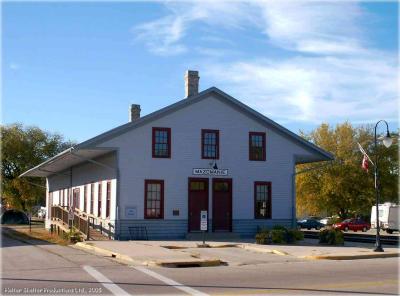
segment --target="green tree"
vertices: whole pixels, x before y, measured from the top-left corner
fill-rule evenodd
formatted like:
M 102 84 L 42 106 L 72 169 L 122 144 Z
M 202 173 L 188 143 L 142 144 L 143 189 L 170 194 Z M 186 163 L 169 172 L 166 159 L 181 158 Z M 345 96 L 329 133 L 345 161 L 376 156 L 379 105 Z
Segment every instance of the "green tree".
M 45 180 L 41 178 L 17 178 L 20 174 L 71 146 L 72 142 L 65 142 L 60 134 L 52 134 L 44 131 L 37 127 L 24 127 L 20 124 L 12 124 L 10 125 L 0 126 L 2 145 L 1 175 L 2 197 L 2 203 L 7 204 L 14 208 L 20 209 L 25 211 L 30 210 L 33 205 L 44 204 L 45 194 L 45 188 L 31 184 L 33 183 L 45 186 Z
M 380 202 L 390 201 L 395 202 L 398 198 L 398 178 L 399 174 L 398 163 L 398 134 L 393 134 L 393 144 L 389 149 L 380 144 L 374 152 L 374 141 L 373 128 L 369 126 L 354 127 L 347 122 L 332 128 L 327 124 L 323 124 L 309 134 L 302 134 L 303 137 L 334 155 L 335 160 L 325 166 L 318 164 L 304 164 L 297 167 L 297 171 L 312 169 L 306 172 L 298 174 L 296 178 L 297 206 L 297 214 L 300 216 L 305 213 L 312 215 L 323 213 L 330 215 L 337 214 L 343 219 L 353 215 L 368 216 L 375 201 L 374 178 L 374 170 L 371 164 L 368 173 L 361 168 L 362 155 L 357 145 L 358 141 L 374 162 L 375 152 L 379 155 L 379 166 L 381 185 L 381 197 Z

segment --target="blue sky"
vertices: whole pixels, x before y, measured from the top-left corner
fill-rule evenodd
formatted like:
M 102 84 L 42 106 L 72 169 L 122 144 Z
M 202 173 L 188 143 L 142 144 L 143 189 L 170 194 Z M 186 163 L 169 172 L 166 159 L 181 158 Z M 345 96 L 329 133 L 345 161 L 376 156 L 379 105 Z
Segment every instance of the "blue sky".
M 184 73 L 186 69 L 200 70 L 200 90 L 216 86 L 296 133 L 301 129 L 309 131 L 323 122 L 334 124 L 348 120 L 355 124 L 373 123 L 380 119 L 387 119 L 393 129 L 398 127 L 398 4 L 394 2 L 284 2 L 280 1 L 222 2 L 202 2 L 134 2 L 112 3 L 99 2 L 73 3 L 19 3 L 7 2 L 2 4 L 2 122 L 6 124 L 18 122 L 28 125 L 35 125 L 52 132 L 58 132 L 75 141 L 82 141 L 128 121 L 128 108 L 131 103 L 141 104 L 142 116 L 184 98 Z

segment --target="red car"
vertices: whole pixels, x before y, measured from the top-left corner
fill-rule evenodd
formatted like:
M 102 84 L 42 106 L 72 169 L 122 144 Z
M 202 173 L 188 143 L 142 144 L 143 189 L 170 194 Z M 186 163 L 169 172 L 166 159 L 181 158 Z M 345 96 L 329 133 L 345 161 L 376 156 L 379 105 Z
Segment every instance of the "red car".
M 347 219 L 339 223 L 334 224 L 333 226 L 334 228 L 346 231 L 351 230 L 356 231 L 360 230 L 364 232 L 365 232 L 371 228 L 371 225 L 361 219 L 357 219 L 353 218 L 354 219 Z

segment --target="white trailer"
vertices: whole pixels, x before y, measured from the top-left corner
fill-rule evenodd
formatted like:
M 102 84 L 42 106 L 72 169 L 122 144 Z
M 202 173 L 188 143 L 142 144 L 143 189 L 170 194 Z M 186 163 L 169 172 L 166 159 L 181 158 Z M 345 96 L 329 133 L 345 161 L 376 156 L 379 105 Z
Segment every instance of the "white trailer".
M 385 204 L 380 204 L 378 209 L 379 211 L 379 222 L 381 229 L 386 230 L 387 233 L 391 233 L 394 231 L 399 231 L 399 210 L 400 210 L 398 205 L 390 203 L 383 203 Z M 372 228 L 376 228 L 376 206 L 373 206 L 371 210 L 371 226 Z

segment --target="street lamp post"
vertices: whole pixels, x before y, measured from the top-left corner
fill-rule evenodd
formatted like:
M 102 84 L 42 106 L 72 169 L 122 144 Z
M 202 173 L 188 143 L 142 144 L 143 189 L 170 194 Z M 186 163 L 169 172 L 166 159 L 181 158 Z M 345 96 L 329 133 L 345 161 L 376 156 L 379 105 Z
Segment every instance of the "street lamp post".
M 379 193 L 380 195 L 379 186 L 378 164 L 377 141 L 377 127 L 380 122 L 384 122 L 386 125 L 386 135 L 383 139 L 383 143 L 386 148 L 390 147 L 392 143 L 392 139 L 389 132 L 388 124 L 385 120 L 381 120 L 376 123 L 374 131 L 374 142 L 375 162 L 374 171 L 375 191 L 376 213 L 376 240 L 374 252 L 384 252 L 383 248 L 380 241 L 380 234 L 379 211 Z

